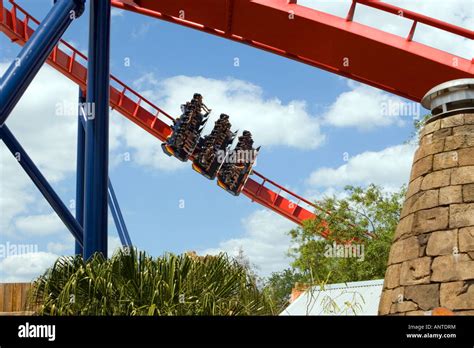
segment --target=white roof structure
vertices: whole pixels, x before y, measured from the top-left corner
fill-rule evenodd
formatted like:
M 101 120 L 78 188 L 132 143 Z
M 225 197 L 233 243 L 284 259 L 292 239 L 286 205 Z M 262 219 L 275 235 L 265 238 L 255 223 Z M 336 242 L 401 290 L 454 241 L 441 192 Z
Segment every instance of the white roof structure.
M 296 315 L 300 316 L 311 315 L 377 315 L 384 279 L 377 280 L 343 283 L 327 285 L 322 289 L 318 286 L 311 287 L 303 293 L 295 300 L 280 314 L 281 316 L 290 315 Z

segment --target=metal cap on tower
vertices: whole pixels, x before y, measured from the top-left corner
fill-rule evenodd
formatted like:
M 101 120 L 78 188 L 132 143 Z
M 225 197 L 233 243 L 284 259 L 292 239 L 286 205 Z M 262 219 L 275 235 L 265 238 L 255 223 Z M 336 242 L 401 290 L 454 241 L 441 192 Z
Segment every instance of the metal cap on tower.
M 474 78 L 466 78 L 462 79 L 452 80 L 438 85 L 428 91 L 422 99 L 421 104 L 427 109 L 431 110 L 432 116 L 428 122 L 455 114 L 474 111 Z

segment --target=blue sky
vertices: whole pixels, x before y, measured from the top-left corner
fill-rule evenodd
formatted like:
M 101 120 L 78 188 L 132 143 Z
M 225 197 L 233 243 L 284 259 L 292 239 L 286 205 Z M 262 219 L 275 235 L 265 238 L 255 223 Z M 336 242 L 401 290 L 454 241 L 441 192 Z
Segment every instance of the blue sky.
M 130 13 L 114 10 L 112 19 L 111 72 L 176 117 L 180 104 L 197 92 L 202 93 L 215 118 L 221 112 L 229 113 L 236 127 L 254 132 L 256 144 L 263 144 L 257 171 L 298 193 L 314 199 L 326 194 L 340 194 L 344 184 L 367 184 L 373 181 L 391 191 L 407 181 L 414 147 L 404 144 L 412 132 L 413 115 L 382 115 L 382 103 L 407 103 L 402 99 L 303 64 L 243 45 L 165 22 Z M 113 112 L 111 119 L 111 176 L 134 245 L 155 255 L 168 251 L 179 253 L 192 249 L 202 253 L 226 251 L 232 254 L 241 246 L 263 276 L 286 267 L 289 261 L 285 254 L 290 245 L 285 233 L 295 225 L 243 197 L 235 198 L 192 170 L 189 163 L 183 166 L 176 160 L 163 157 L 157 140 Z M 44 67 L 7 123 L 68 205 L 74 197 L 75 118 L 54 116 L 55 105 L 75 101 L 77 90 L 74 84 L 49 68 Z M 7 255 L 0 260 L 0 278 L 7 280 L 27 280 L 43 271 L 57 256 L 73 253 L 73 240 L 3 146 L 1 146 L 1 195 L 0 244 L 33 244 L 38 246 L 35 255 L 22 258 Z M 424 2 L 418 5 L 420 11 L 462 26 L 473 19 L 467 1 L 459 0 L 449 13 L 441 2 L 435 10 Z M 63 38 L 87 53 L 88 19 L 87 13 L 72 24 Z M 21 48 L 0 35 L 0 66 L 2 73 Z M 52 4 L 49 0 L 17 1 L 37 18 L 43 18 Z M 347 11 L 347 1 L 313 1 L 322 9 L 337 14 Z M 460 51 L 458 41 L 438 40 L 444 50 Z M 115 229 L 112 223 L 109 229 L 111 247 L 118 245 Z M 375 19 L 390 31 L 397 24 Z M 427 32 L 419 36 L 429 42 L 434 34 Z M 371 18 L 369 13 L 360 12 L 362 19 Z M 130 61 L 130 66 L 123 65 L 126 59 Z M 233 66 L 238 57 L 239 67 Z

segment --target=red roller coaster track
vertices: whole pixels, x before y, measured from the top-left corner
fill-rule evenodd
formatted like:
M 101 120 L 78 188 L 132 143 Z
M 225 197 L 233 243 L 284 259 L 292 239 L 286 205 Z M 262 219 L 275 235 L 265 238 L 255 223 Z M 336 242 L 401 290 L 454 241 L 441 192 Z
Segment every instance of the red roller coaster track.
M 110 102 L 111 107 L 163 142 L 172 131 L 168 124 L 174 119 L 170 115 L 129 87 L 111 74 Z M 276 212 L 297 224 L 302 224 L 304 220 L 315 218 L 314 211 L 320 209 L 313 203 L 293 193 L 282 186 L 270 180 L 261 174 L 254 171 L 253 175 L 258 181 L 249 178 L 243 190 L 244 194 L 252 200 Z M 63 74 L 82 88 L 86 88 L 87 67 L 86 67 L 87 57 L 65 41 L 61 40 L 48 59 L 48 64 Z M 16 3 L 10 0 L 12 6 L 10 10 L 3 6 L 3 0 L 0 0 L 0 30 L 4 33 L 14 42 L 22 46 L 34 32 L 33 27 L 40 23 Z
M 299 5 L 295 0 L 112 0 L 113 6 L 185 26 L 229 39 L 261 49 L 326 70 L 419 102 L 426 92 L 436 85 L 453 79 L 474 77 L 474 62 L 434 48 L 413 41 L 417 22 L 469 39 L 474 40 L 474 31 L 456 26 L 376 0 L 355 0 L 345 19 Z M 357 3 L 401 16 L 413 21 L 412 28 L 406 37 L 397 36 L 353 21 Z M 417 78 L 400 78 L 400 74 L 407 76 L 414 76 Z
M 376 0 L 354 0 L 346 18 L 338 17 L 298 5 L 296 0 L 111 0 L 116 7 L 182 25 L 249 45 L 338 74 L 419 102 L 423 95 L 433 86 L 452 79 L 474 77 L 474 62 L 413 41 L 417 23 L 421 23 L 473 40 L 474 32 Z M 116 78 L 111 75 L 111 86 L 110 103 L 113 108 L 154 136 L 163 141 L 171 132 L 169 124 L 173 118 L 168 114 Z M 293 193 L 258 173 L 253 171 L 254 177 L 259 177 L 259 182 L 249 179 L 243 191 L 246 196 L 298 224 L 315 217 L 313 211 L 321 209 L 311 202 Z M 406 38 L 397 36 L 353 21 L 357 3 L 402 16 L 413 21 L 412 27 Z M 48 59 L 49 64 L 83 88 L 86 87 L 87 57 L 62 40 Z M 38 22 L 12 0 L 10 9 L 5 8 L 0 0 L 0 30 L 16 43 L 23 45 L 32 34 Z M 417 76 L 416 80 L 400 78 L 400 72 L 407 76 Z

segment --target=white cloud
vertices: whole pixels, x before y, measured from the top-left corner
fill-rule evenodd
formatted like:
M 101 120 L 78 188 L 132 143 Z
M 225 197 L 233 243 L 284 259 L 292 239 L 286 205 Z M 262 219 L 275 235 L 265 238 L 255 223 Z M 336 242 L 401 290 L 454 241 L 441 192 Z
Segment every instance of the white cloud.
M 334 197 L 337 199 L 345 199 L 349 196 L 347 192 L 342 187 L 338 187 L 332 186 L 330 187 L 325 187 L 321 188 L 315 187 L 309 187 L 306 191 L 303 196 L 310 201 L 314 201 L 313 202 L 322 200 L 325 198 L 330 198 Z
M 144 22 L 146 23 L 141 23 L 137 26 L 132 28 L 131 35 L 132 38 L 135 39 L 139 39 L 145 37 L 149 31 L 152 25 L 152 23 L 148 22 Z
M 222 112 L 230 115 L 233 128 L 242 130 L 247 129 L 253 133 L 256 144 L 266 146 L 287 146 L 302 149 L 313 149 L 321 145 L 325 138 L 320 129 L 318 119 L 307 112 L 305 101 L 293 101 L 285 105 L 279 99 L 266 99 L 261 88 L 245 81 L 233 79 L 221 80 L 198 77 L 176 76 L 160 82 L 152 73 L 148 73 L 135 80 L 133 85 L 145 97 L 155 101 L 165 110 L 175 116 L 180 116 L 180 105 L 189 100 L 196 91 L 203 94 L 206 105 L 213 109 L 210 119 L 204 133 L 210 132 L 215 121 Z M 161 142 L 136 125 L 113 112 L 113 126 L 118 128 L 119 137 L 124 140 L 127 147 L 132 150 L 130 157 L 133 162 L 141 165 L 164 171 L 173 171 L 178 169 L 187 168 L 186 164 L 164 154 L 161 148 Z M 114 164 L 122 160 L 115 158 Z
M 419 116 L 419 104 L 407 101 L 379 90 L 372 87 L 352 82 L 347 82 L 351 90 L 340 94 L 335 101 L 324 114 L 323 117 L 325 123 L 337 127 L 354 127 L 360 130 L 366 131 L 379 127 L 384 127 L 393 125 L 404 126 L 403 118 Z
M 153 97 L 153 92 L 149 90 L 147 92 L 146 88 L 151 87 L 158 87 L 160 83 L 160 82 L 152 71 L 144 74 L 133 82 L 133 87 L 142 91 L 141 94 L 147 96 Z
M 257 210 L 248 217 L 242 220 L 245 233 L 241 238 L 234 238 L 221 242 L 218 247 L 207 249 L 198 253 L 201 255 L 211 254 L 212 255 L 221 252 L 225 252 L 232 256 L 237 256 L 241 247 L 246 257 L 248 257 L 251 263 L 257 266 L 257 272 L 263 276 L 267 276 L 274 272 L 282 270 L 289 267 L 290 262 L 287 253 L 291 245 L 291 239 L 286 233 L 297 226 L 291 222 L 275 213 L 266 210 Z
M 178 169 L 187 168 L 187 165 L 173 157 L 166 156 L 161 147 L 161 141 L 149 134 L 144 130 L 128 120 L 121 120 L 121 125 L 124 131 L 123 136 L 127 147 L 132 150 L 129 157 L 132 162 L 142 166 L 150 167 L 154 169 L 170 172 Z
M 75 171 L 76 165 L 77 104 L 78 90 L 76 85 L 50 67 L 45 65 L 32 82 L 6 122 L 9 128 L 50 183 L 57 189 L 61 182 Z M 0 210 L 1 214 L 0 229 L 2 236 L 19 236 L 16 232 L 22 232 L 23 236 L 44 236 L 66 229 L 49 206 L 44 204 L 45 200 L 3 143 L 0 143 Z M 116 127 L 112 116 L 110 131 L 110 150 L 113 151 L 120 147 L 122 139 L 122 129 L 119 123 Z M 0 63 L 0 75 L 6 70 L 8 64 Z
M 318 147 L 324 138 L 320 131 L 317 119 L 307 113 L 305 103 L 301 101 L 294 101 L 286 105 L 276 98 L 270 99 L 264 97 L 262 88 L 243 81 L 230 79 L 221 81 L 199 77 L 176 76 L 159 83 L 152 75 L 147 75 L 136 81 L 136 86 L 143 90 L 145 96 L 151 95 L 156 99 L 161 99 L 164 109 L 179 112 L 179 105 L 189 99 L 195 91 L 200 91 L 205 97 L 206 103 L 214 108 L 213 116 L 217 117 L 222 111 L 230 114 L 235 128 L 248 129 L 254 133 L 257 144 L 266 145 L 282 145 L 305 149 Z M 8 119 L 7 124 L 48 180 L 56 186 L 75 171 L 77 119 L 74 110 L 74 104 L 77 99 L 78 89 L 74 84 L 50 67 L 45 66 L 40 71 Z M 52 213 L 50 207 L 38 206 L 44 200 L 3 144 L 0 148 L 1 172 L 1 192 L 0 209 L 2 216 L 0 227 L 4 235 L 13 235 L 16 230 L 21 230 L 24 235 L 48 235 L 59 230 L 58 218 Z M 158 140 L 113 111 L 111 115 L 110 150 L 131 150 L 130 159 L 136 164 L 168 171 L 183 168 L 184 164 L 163 154 Z M 111 154 L 112 163 L 124 155 L 123 153 Z M 2 63 L 0 67 L 0 73 L 6 70 L 8 64 Z M 52 250 L 60 250 L 51 245 Z
M 366 185 L 372 183 L 379 185 L 388 190 L 393 189 L 397 189 L 408 181 L 414 153 L 416 146 L 412 144 L 404 144 L 388 147 L 378 152 L 370 151 L 364 152 L 349 159 L 347 163 L 336 168 L 320 168 L 312 173 L 307 181 L 310 186 L 323 188 L 326 187 L 341 187 L 347 185 Z
M 294 100 L 286 104 L 276 98 L 266 98 L 261 87 L 245 81 L 234 79 L 220 80 L 200 77 L 176 76 L 167 79 L 157 84 L 149 83 L 152 89 L 145 92 L 160 98 L 164 109 L 177 115 L 179 114 L 179 106 L 192 97 L 193 93 L 198 92 L 203 95 L 205 104 L 213 110 L 207 131 L 211 130 L 215 120 L 222 113 L 229 114 L 233 129 L 249 130 L 253 133 L 256 144 L 268 146 L 287 146 L 302 149 L 315 149 L 323 143 L 325 137 L 321 132 L 319 125 L 319 120 L 308 113 L 306 103 L 300 100 Z
M 64 231 L 66 229 L 63 223 L 59 218 L 55 212 L 48 214 L 33 215 L 25 216 L 21 216 L 16 219 L 15 224 L 16 227 L 19 232 L 29 236 L 44 236 L 54 234 L 60 231 Z
M 75 240 L 73 236 L 69 233 L 62 233 L 64 234 L 59 234 L 52 239 L 52 241 L 47 243 L 47 251 L 54 254 L 59 255 L 75 255 Z
M 51 183 L 56 184 L 63 179 L 75 169 L 75 157 L 76 117 L 57 113 L 59 106 L 64 106 L 77 101 L 78 89 L 73 84 L 49 67 L 45 66 L 39 73 L 11 114 L 6 123 L 12 132 L 25 149 L 44 175 Z M 15 217 L 28 212 L 41 198 L 36 189 L 15 159 L 4 145 L 0 143 L 1 179 L 1 188 L 0 210 L 2 214 L 0 221 L 0 229 L 3 235 L 11 235 L 15 229 Z M 8 64 L 0 64 L 0 73 L 6 70 Z M 32 214 L 46 214 L 42 211 Z M 20 220 L 19 224 L 26 223 Z
M 122 247 L 121 241 L 120 241 L 119 237 L 108 235 L 108 257 L 111 257 L 117 249 Z
M 28 205 L 33 203 L 35 199 L 31 192 L 25 188 L 28 186 L 28 179 L 17 162 L 3 144 L 4 143 L 0 143 L 0 218 L 0 230 L 4 236 L 11 233 L 13 228 L 12 222 L 12 218 L 17 215 L 26 212 Z
M 47 248 L 48 252 L 60 255 L 70 255 L 74 253 L 74 241 L 70 241 L 69 243 L 54 242 L 50 242 L 47 244 Z
M 36 252 L 34 253 L 30 253 L 18 255 L 12 255 L 0 260 L 0 282 L 29 282 L 45 272 L 47 268 L 51 267 L 59 255 L 47 252 Z
M 47 246 L 48 252 L 33 252 L 15 255 L 8 255 L 4 258 L 0 258 L 0 282 L 28 282 L 33 280 L 40 275 L 44 273 L 47 269 L 53 265 L 60 255 L 73 254 L 74 244 L 72 238 L 66 237 L 67 242 L 49 242 Z M 108 238 L 108 255 L 111 256 L 116 249 L 122 247 L 118 237 L 109 235 Z
M 68 172 L 74 171 L 75 165 L 75 139 L 77 118 L 67 112 L 68 106 L 77 101 L 78 88 L 64 77 L 49 67 L 44 67 L 38 74 L 37 78 L 29 87 L 9 117 L 6 123 L 12 132 L 47 178 L 53 182 L 61 181 Z M 0 64 L 0 73 L 6 69 L 7 64 Z M 65 113 L 58 113 L 62 109 Z
M 112 8 L 111 11 L 111 16 L 114 17 L 123 17 L 124 12 L 125 11 L 120 9 L 114 8 Z

